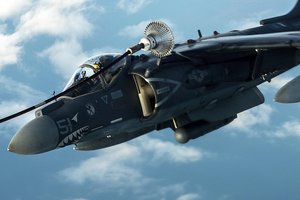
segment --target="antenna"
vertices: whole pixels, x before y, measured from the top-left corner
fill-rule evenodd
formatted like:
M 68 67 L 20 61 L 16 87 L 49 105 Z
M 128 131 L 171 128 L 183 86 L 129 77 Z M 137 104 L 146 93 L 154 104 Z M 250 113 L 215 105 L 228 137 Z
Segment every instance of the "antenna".
M 198 34 L 200 40 L 202 37 L 203 37 L 200 29 L 198 29 Z

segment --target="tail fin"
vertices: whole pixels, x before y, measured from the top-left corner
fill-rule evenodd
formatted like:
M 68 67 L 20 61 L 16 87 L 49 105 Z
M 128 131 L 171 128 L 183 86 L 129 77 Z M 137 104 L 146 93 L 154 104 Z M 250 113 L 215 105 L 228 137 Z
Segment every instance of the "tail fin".
M 266 19 L 260 21 L 260 24 L 263 25 L 279 22 L 280 22 L 292 19 L 299 18 L 300 18 L 300 0 L 297 0 L 297 2 L 293 9 L 288 13 L 285 15 L 272 18 Z

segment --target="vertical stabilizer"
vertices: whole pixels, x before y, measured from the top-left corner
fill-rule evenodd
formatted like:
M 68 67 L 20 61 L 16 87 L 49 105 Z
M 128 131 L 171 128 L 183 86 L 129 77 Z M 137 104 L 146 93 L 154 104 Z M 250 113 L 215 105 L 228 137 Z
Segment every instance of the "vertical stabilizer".
M 300 0 L 297 0 L 297 2 L 293 9 L 288 13 L 285 15 L 272 18 L 266 19 L 260 21 L 260 24 L 263 25 L 274 23 L 286 21 L 297 18 L 300 18 Z

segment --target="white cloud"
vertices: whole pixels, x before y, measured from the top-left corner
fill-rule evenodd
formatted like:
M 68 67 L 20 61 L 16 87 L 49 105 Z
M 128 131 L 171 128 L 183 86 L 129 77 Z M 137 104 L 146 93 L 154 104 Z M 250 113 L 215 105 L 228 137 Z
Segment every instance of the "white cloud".
M 144 150 L 153 154 L 153 160 L 161 160 L 173 162 L 182 162 L 180 163 L 189 162 L 193 162 L 201 160 L 205 155 L 206 154 L 198 149 L 192 147 L 180 145 L 169 142 L 151 138 L 147 137 L 146 137 L 141 141 L 141 145 Z
M 17 62 L 19 55 L 20 57 L 21 49 L 22 49 L 18 44 L 18 38 L 15 37 L 15 35 L 4 35 L 0 34 L 0 71 L 5 65 L 14 64 Z
M 234 20 L 229 23 L 229 27 L 230 25 L 231 29 L 238 30 L 242 30 L 251 28 L 256 27 L 260 25 L 259 22 L 259 20 L 262 18 L 255 17 L 257 18 L 250 17 L 252 18 L 245 18 L 238 21 Z
M 167 19 L 158 19 L 154 20 L 150 19 L 149 20 L 145 20 L 140 22 L 137 24 L 127 26 L 121 29 L 118 34 L 121 36 L 132 38 L 142 38 L 144 35 L 144 31 L 147 26 L 150 22 L 157 21 L 161 21 L 165 23 L 169 26 L 173 33 L 175 40 L 176 41 L 180 41 L 184 40 L 183 33 L 177 29 L 176 24 L 175 24 L 171 21 Z
M 256 17 L 255 19 L 252 18 L 248 19 L 245 19 L 241 22 L 239 23 L 241 23 L 238 27 L 238 29 L 244 30 L 245 29 L 253 28 L 259 26 L 260 26 L 259 21 Z
M 18 15 L 25 10 L 31 5 L 32 1 L 33 0 L 12 0 L 6 1 L 2 0 L 1 2 L 0 0 L 0 20 L 5 20 L 9 18 L 14 17 Z
M 0 105 L 1 110 L 0 117 L 5 117 L 11 114 L 19 111 L 27 107 L 26 106 L 26 105 L 23 104 L 25 103 L 13 101 L 2 101 L 1 100 Z
M 125 188 L 129 188 L 138 191 L 155 180 L 144 175 L 141 164 L 146 162 L 150 165 L 155 165 L 158 163 L 166 162 L 173 163 L 189 163 L 199 161 L 204 158 L 205 152 L 199 149 L 185 146 L 185 147 L 156 139 L 146 136 L 140 137 L 142 138 L 137 139 L 131 143 L 125 143 L 99 151 L 96 156 L 95 156 L 83 161 L 78 165 L 62 170 L 59 174 L 65 180 L 69 182 L 79 184 L 92 183 L 102 187 L 102 189 L 112 189 L 122 190 Z M 165 192 L 160 189 L 161 196 Z M 178 189 L 179 186 L 175 187 Z
M 84 53 L 80 44 L 77 39 L 71 39 L 69 40 L 64 40 L 55 42 L 52 46 L 45 50 L 40 54 L 39 55 L 44 57 L 48 57 L 55 67 L 55 72 L 60 75 L 61 75 L 66 79 L 67 79 L 71 76 L 74 71 L 82 62 L 88 58 L 88 56 Z
M 34 118 L 34 113 L 33 111 L 28 113 L 17 118 L 15 118 L 1 124 L 0 136 L 2 136 L 6 138 L 7 139 L 11 138 L 12 135 L 15 134 L 16 130 L 24 125 Z M 20 111 L 28 107 L 29 105 L 21 100 L 17 101 L 1 101 L 0 104 L 0 111 L 1 109 L 0 118 L 2 118 L 8 116 L 12 114 Z
M 144 7 L 152 2 L 152 0 L 119 0 L 117 4 L 117 7 L 122 10 L 130 14 L 132 14 L 136 13 Z
M 85 19 L 83 10 L 84 11 L 86 0 L 73 0 L 75 1 L 68 0 L 64 1 L 54 0 L 40 0 L 35 6 L 23 15 L 21 16 L 20 23 L 17 28 L 17 32 L 20 38 L 25 38 L 27 39 L 39 34 L 48 34 L 54 36 L 76 37 L 80 37 L 88 35 L 92 29 L 92 25 Z
M 118 49 L 113 47 L 107 46 L 106 47 L 102 47 L 98 49 L 94 49 L 90 52 L 87 54 L 92 55 L 94 55 L 91 57 L 97 56 L 103 54 L 111 54 L 109 53 L 116 54 L 124 51 L 124 49 Z
M 80 163 L 79 166 L 68 168 L 60 172 L 60 175 L 64 177 L 68 181 L 73 183 L 82 184 L 86 182 L 92 183 L 91 182 L 100 184 L 108 188 L 138 187 L 141 186 L 146 179 L 142 176 L 139 170 L 132 166 L 140 157 L 140 153 L 137 147 L 127 144 L 124 144 L 111 148 L 100 151 L 97 156 L 88 159 Z
M 98 49 L 94 49 L 92 52 L 86 53 L 83 51 L 81 45 L 78 40 L 77 40 L 73 38 L 68 39 L 64 40 L 57 41 L 50 47 L 39 53 L 39 56 L 44 57 L 48 57 L 50 61 L 54 66 L 55 72 L 67 80 L 74 72 L 74 70 L 76 70 L 78 66 L 91 57 L 90 55 L 97 56 L 102 54 L 106 54 L 119 52 L 123 51 L 121 50 L 110 47 L 106 47 Z
M 180 196 L 180 197 L 177 198 L 177 200 L 198 200 L 202 199 L 199 194 L 193 193 L 188 193 L 190 194 L 185 194 Z
M 164 196 L 171 193 L 172 194 L 177 194 L 184 193 L 185 191 L 186 183 L 177 183 L 175 184 L 163 186 L 159 188 L 158 193 L 161 195 L 159 196 Z
M 2 95 L 4 94 L 8 94 L 10 97 L 15 96 L 17 100 L 18 99 L 22 100 L 22 102 L 30 102 L 36 98 L 38 97 L 41 98 L 45 98 L 46 96 L 45 94 L 41 92 L 36 90 L 25 84 L 14 80 L 8 77 L 0 76 L 0 80 L 1 90 Z
M 119 31 L 119 35 L 126 37 L 133 38 L 141 38 L 143 36 L 144 32 L 144 31 L 146 27 L 152 20 L 145 20 L 147 21 L 142 21 L 139 23 L 134 25 L 130 25 L 125 27 Z
M 68 0 L 64 1 L 54 0 L 40 0 L 31 5 L 27 10 L 21 10 L 24 12 L 20 14 L 20 19 L 15 28 L 15 32 L 11 34 L 5 34 L 7 35 L 0 34 L 0 69 L 9 64 L 15 64 L 19 61 L 23 44 L 35 36 L 46 35 L 54 37 L 60 42 L 55 43 L 52 47 L 48 48 L 49 52 L 48 56 L 56 56 L 60 54 L 51 53 L 51 50 L 59 47 L 64 48 L 59 52 L 67 51 L 72 51 L 69 54 L 64 52 L 64 56 L 68 57 L 62 61 L 65 61 L 78 56 L 78 59 L 82 58 L 82 50 L 78 40 L 89 35 L 92 30 L 92 26 L 85 17 L 86 12 L 85 12 L 89 2 L 86 0 Z M 59 58 L 48 57 L 52 61 L 59 61 L 60 64 L 62 60 L 62 56 Z M 57 71 L 61 71 L 61 67 L 59 64 Z M 2 30 L 7 28 L 4 23 Z M 77 61 L 69 60 L 73 64 Z
M 1 99 L 0 104 L 0 118 L 2 118 L 12 114 L 20 111 L 30 106 L 40 100 L 45 98 L 46 96 L 45 94 L 32 88 L 25 84 L 0 75 L 0 95 Z M 13 134 L 16 129 L 22 126 L 29 121 L 34 118 L 34 113 L 30 111 L 30 113 L 23 115 L 19 117 L 3 123 L 2 128 L 0 131 L 0 135 L 5 135 L 3 136 L 9 137 Z M 9 96 L 9 100 L 7 97 L 5 96 Z
M 282 139 L 294 137 L 300 139 L 300 121 L 292 119 L 279 124 L 275 126 L 271 124 L 272 118 L 272 114 L 277 111 L 268 104 L 264 104 L 259 106 L 238 114 L 238 118 L 229 125 L 225 127 L 225 130 L 231 132 L 236 133 L 238 132 L 245 133 L 249 136 L 253 136 L 255 137 L 259 136 L 264 137 L 270 139 Z M 258 130 L 260 130 L 258 135 Z M 268 127 L 267 129 L 264 127 Z
M 7 28 L 7 24 L 0 24 L 0 34 L 2 34 L 6 32 Z
M 263 19 L 270 14 L 270 12 L 269 10 L 265 10 L 258 13 L 254 13 L 256 14 L 253 16 L 240 19 L 237 21 L 238 20 L 233 20 L 229 22 L 229 26 L 233 28 L 233 29 L 242 30 L 252 28 L 259 26 L 260 26 L 260 20 Z
M 284 122 L 280 128 L 279 128 L 274 132 L 270 132 L 269 131 L 268 136 L 272 137 L 281 138 L 292 137 L 296 137 L 300 138 L 300 121 L 297 121 L 293 120 L 295 121 L 290 121 Z
M 185 188 L 189 187 L 187 183 L 185 182 L 176 183 L 163 185 L 164 184 L 159 184 L 159 181 L 155 180 L 157 181 L 152 182 L 156 185 L 152 187 L 149 187 L 147 184 L 145 191 L 142 191 L 142 196 L 137 199 L 145 200 L 149 200 L 156 199 L 165 200 L 166 198 L 167 197 L 174 196 L 175 199 L 175 197 L 185 193 L 187 189 Z
M 253 129 L 254 127 L 262 125 L 266 125 L 269 124 L 271 117 L 272 113 L 275 111 L 270 105 L 264 104 L 259 106 L 243 112 L 239 114 L 237 119 L 227 126 L 227 129 L 237 131 L 244 132 L 249 134 L 253 136 L 255 135 Z

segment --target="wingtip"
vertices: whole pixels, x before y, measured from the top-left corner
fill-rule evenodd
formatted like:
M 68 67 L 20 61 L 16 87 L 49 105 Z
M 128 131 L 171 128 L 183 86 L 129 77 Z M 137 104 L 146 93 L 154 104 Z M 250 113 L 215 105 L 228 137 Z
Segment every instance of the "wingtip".
M 274 101 L 280 103 L 296 103 L 300 102 L 300 95 L 299 91 L 300 87 L 300 76 L 298 76 L 291 81 L 286 84 L 281 88 L 279 90 L 276 94 L 274 98 Z

